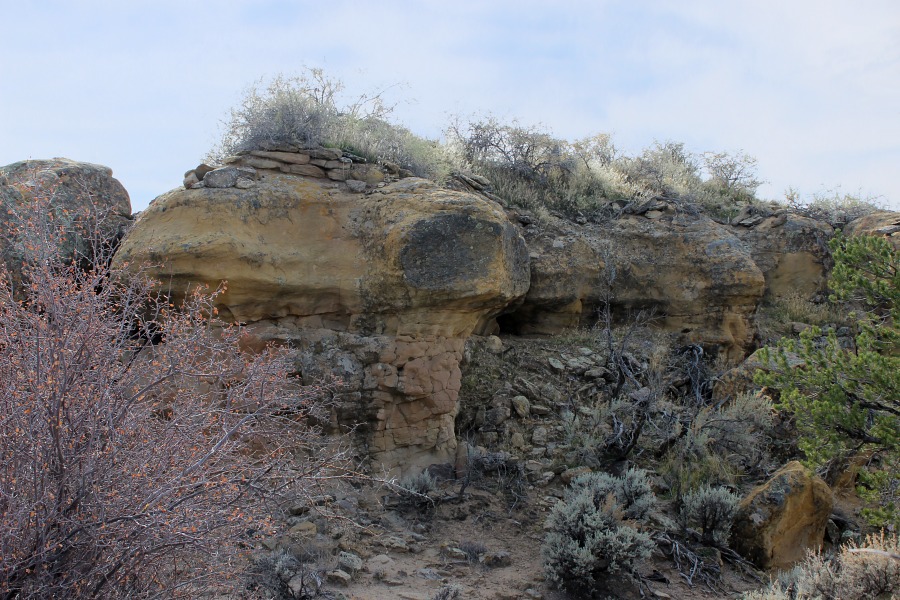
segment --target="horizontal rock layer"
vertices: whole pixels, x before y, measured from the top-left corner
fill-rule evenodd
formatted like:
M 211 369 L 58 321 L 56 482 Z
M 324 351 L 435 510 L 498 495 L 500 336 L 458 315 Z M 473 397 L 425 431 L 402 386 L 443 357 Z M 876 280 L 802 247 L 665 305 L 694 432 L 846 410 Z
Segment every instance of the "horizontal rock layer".
M 504 317 L 505 326 L 518 333 L 556 333 L 567 327 L 595 325 L 599 319 L 598 311 L 609 300 L 615 320 L 622 322 L 643 310 L 663 329 L 680 333 L 686 341 L 718 347 L 731 359 L 741 359 L 752 344 L 752 316 L 765 290 L 765 278 L 753 260 L 748 247 L 725 227 L 701 215 L 678 214 L 665 210 L 660 216 L 626 215 L 601 224 L 575 225 L 561 219 L 526 231 L 526 238 L 531 258 L 532 282 L 523 304 L 515 313 Z

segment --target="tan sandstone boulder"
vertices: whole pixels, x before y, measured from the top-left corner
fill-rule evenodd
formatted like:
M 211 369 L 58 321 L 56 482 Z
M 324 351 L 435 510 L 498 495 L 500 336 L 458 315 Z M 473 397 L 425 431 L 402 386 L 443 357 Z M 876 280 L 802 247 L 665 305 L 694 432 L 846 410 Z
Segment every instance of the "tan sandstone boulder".
M 854 220 L 847 225 L 844 229 L 845 235 L 851 236 L 860 236 L 864 235 L 881 236 L 889 239 L 896 249 L 900 250 L 900 213 L 892 211 L 878 211 Z
M 752 316 L 765 290 L 764 278 L 745 245 L 725 227 L 704 216 L 681 213 L 663 206 L 661 210 L 643 215 L 626 215 L 603 223 L 578 225 L 558 219 L 525 230 L 531 261 L 531 286 L 523 304 L 515 313 L 504 317 L 505 326 L 520 333 L 555 333 L 566 327 L 595 325 L 605 297 L 610 297 L 614 316 L 624 321 L 640 309 L 652 311 L 659 326 L 666 330 L 679 333 L 685 342 L 716 346 L 732 360 L 742 359 L 751 346 L 753 337 Z M 616 269 L 610 289 L 607 266 Z
M 752 258 L 763 273 L 766 283 L 766 295 L 775 298 L 799 296 L 809 299 L 823 291 L 830 263 L 830 255 L 827 244 L 834 234 L 834 230 L 829 224 L 782 209 L 738 220 L 730 230 L 749 247 Z
M 732 531 L 732 544 L 738 552 L 762 568 L 771 569 L 786 569 L 805 558 L 807 551 L 819 548 L 823 543 L 825 528 L 832 511 L 833 495 L 826 483 L 820 478 L 811 474 L 798 461 L 792 461 L 780 469 L 764 484 L 755 488 L 741 501 Z
M 521 235 L 497 205 L 472 194 L 445 190 L 426 180 L 408 178 L 363 195 L 352 192 L 346 183 L 268 170 L 249 189 L 223 188 L 177 189 L 158 198 L 144 211 L 116 255 L 117 262 L 162 264 L 155 274 L 176 298 L 199 283 L 214 288 L 227 280 L 227 290 L 216 299 L 222 317 L 247 324 L 247 348 L 273 341 L 289 342 L 295 347 L 298 370 L 308 382 L 329 375 L 343 380 L 343 395 L 336 410 L 335 427 L 359 426 L 367 452 L 388 466 L 422 466 L 454 456 L 455 446 L 453 427 L 461 378 L 459 368 L 465 337 L 493 327 L 495 317 L 524 295 L 529 285 L 528 258 Z

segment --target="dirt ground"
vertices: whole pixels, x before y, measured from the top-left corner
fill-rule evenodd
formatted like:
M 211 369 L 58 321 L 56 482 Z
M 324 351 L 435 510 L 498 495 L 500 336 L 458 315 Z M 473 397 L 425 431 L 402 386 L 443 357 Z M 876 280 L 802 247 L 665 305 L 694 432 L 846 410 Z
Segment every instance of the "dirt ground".
M 342 519 L 312 519 L 320 525 L 315 536 L 298 538 L 300 543 L 319 544 L 329 556 L 316 565 L 325 580 L 320 597 L 351 600 L 427 600 L 438 599 L 507 600 L 530 599 L 563 600 L 570 596 L 547 585 L 542 566 L 541 547 L 544 536 L 543 524 L 549 510 L 562 494 L 562 485 L 528 489 L 524 498 L 513 498 L 490 482 L 467 488 L 462 497 L 457 496 L 459 484 L 448 480 L 433 496 L 439 499 L 435 505 L 422 508 L 396 506 L 396 496 L 384 488 L 357 495 L 349 518 L 368 524 L 360 527 Z M 640 570 L 647 578 L 642 589 L 625 578 L 611 581 L 606 597 L 629 599 L 645 598 L 702 599 L 737 598 L 741 592 L 759 587 L 752 579 L 725 565 L 716 591 L 700 583 L 688 585 L 661 551 Z M 324 572 L 338 566 L 334 558 L 341 550 L 362 558 L 362 567 L 353 573 L 349 582 L 337 581 Z M 339 513 L 348 503 L 337 500 L 330 508 Z M 279 596 L 260 590 L 262 597 L 281 600 Z

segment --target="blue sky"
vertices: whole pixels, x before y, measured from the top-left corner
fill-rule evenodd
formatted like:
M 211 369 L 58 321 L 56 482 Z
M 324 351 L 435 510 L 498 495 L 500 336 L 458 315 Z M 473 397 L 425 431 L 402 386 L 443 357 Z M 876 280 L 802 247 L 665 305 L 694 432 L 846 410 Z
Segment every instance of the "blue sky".
M 607 131 L 622 150 L 633 154 L 657 140 L 682 141 L 693 151 L 743 151 L 758 158 L 763 197 L 780 198 L 789 186 L 808 196 L 840 187 L 842 192 L 881 196 L 881 203 L 900 210 L 900 3 L 895 0 L 847 0 L 511 1 L 216 1 L 43 1 L 0 0 L 5 26 L 0 42 L 0 165 L 30 158 L 61 156 L 109 165 L 129 191 L 136 211 L 154 197 L 180 184 L 182 173 L 197 164 L 215 142 L 223 120 L 249 84 L 262 77 L 320 66 L 356 94 L 393 85 L 386 94 L 398 103 L 394 119 L 422 135 L 438 137 L 452 114 L 492 113 L 527 124 L 542 124 L 558 136 L 572 139 Z

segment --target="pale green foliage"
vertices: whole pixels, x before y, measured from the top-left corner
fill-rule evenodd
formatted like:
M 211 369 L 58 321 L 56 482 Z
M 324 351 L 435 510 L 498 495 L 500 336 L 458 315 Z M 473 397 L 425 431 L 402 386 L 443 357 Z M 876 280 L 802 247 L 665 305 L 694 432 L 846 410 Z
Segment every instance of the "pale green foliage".
M 414 475 L 406 476 L 396 484 L 396 490 L 399 496 L 401 505 L 405 507 L 415 509 L 423 512 L 427 512 L 434 507 L 434 502 L 428 495 L 437 489 L 437 484 L 435 480 L 426 470 L 422 472 Z
M 320 69 L 307 69 L 304 73 L 294 76 L 277 75 L 265 85 L 261 79 L 246 90 L 239 106 L 233 109 L 225 126 L 221 141 L 209 155 L 213 163 L 235 153 L 281 144 L 291 144 L 303 147 L 324 146 L 340 148 L 373 161 L 390 161 L 419 175 L 442 181 L 449 174 L 450 166 L 448 155 L 438 142 L 421 138 L 405 128 L 388 121 L 394 108 L 384 101 L 385 90 L 344 100 L 344 83 L 330 78 Z
M 791 324 L 798 323 L 820 326 L 836 324 L 843 324 L 847 322 L 847 315 L 833 304 L 825 302 L 815 302 L 801 294 L 793 294 L 788 296 L 771 298 L 761 305 L 757 314 L 757 324 L 760 331 L 764 336 L 776 335 L 781 336 L 791 332 Z
M 630 470 L 620 479 L 606 474 L 590 474 L 577 478 L 567 492 L 565 499 L 554 507 L 548 519 L 548 530 L 542 550 L 547 577 L 552 584 L 577 596 L 589 596 L 605 585 L 608 578 L 633 575 L 640 562 L 649 557 L 654 545 L 648 533 L 640 530 L 638 522 L 646 519 L 655 511 L 656 501 L 643 470 Z
M 632 437 L 640 434 L 636 425 L 642 417 L 641 412 L 649 410 L 631 399 L 619 397 L 610 401 L 598 400 L 590 407 L 581 407 L 575 412 L 567 412 L 563 414 L 563 425 L 566 444 L 577 453 L 579 463 L 594 468 L 600 467 L 605 459 L 621 455 L 624 449 L 632 444 Z
M 739 497 L 726 488 L 704 485 L 695 491 L 689 492 L 683 496 L 679 519 L 683 528 L 696 527 L 702 535 L 702 541 L 707 544 L 727 545 L 731 527 L 739 501 Z
M 432 598 L 432 600 L 456 600 L 462 597 L 462 590 L 459 586 L 450 584 L 442 586 L 436 594 Z
M 704 168 L 710 176 L 710 183 L 731 192 L 745 194 L 751 197 L 755 194 L 756 190 L 763 182 L 757 178 L 757 159 L 742 152 L 733 154 L 725 152 L 704 152 L 703 157 Z
M 492 181 L 495 193 L 517 206 L 531 210 L 549 209 L 569 214 L 586 213 L 613 213 L 622 208 L 612 202 L 638 202 L 661 197 L 669 200 L 700 206 L 715 213 L 733 212 L 737 202 L 751 201 L 758 182 L 756 178 L 756 160 L 744 154 L 710 153 L 704 155 L 708 180 L 702 179 L 701 159 L 687 150 L 684 144 L 675 142 L 658 142 L 635 157 L 621 155 L 608 134 L 600 134 L 571 142 L 558 138 L 537 126 L 524 126 L 516 121 L 506 124 L 491 116 L 464 122 L 457 118 L 447 130 L 446 137 L 461 166 L 481 173 Z
M 837 554 L 830 557 L 819 554 L 810 555 L 806 560 L 789 571 L 783 573 L 766 588 L 742 595 L 742 600 L 863 600 L 894 599 L 900 592 L 900 546 L 896 535 L 889 536 L 881 535 L 868 537 L 861 547 L 852 545 L 841 548 Z
M 696 158 L 686 150 L 684 144 L 671 141 L 663 142 L 655 142 L 653 146 L 644 150 L 640 156 L 624 160 L 623 167 L 630 180 L 636 183 L 647 196 L 661 196 L 673 198 L 690 197 L 700 187 L 702 182 Z
M 817 327 L 801 332 L 799 340 L 784 340 L 774 349 L 762 353 L 763 363 L 775 362 L 776 368 L 772 372 L 756 374 L 758 383 L 781 389 L 781 406 L 794 414 L 801 437 L 800 445 L 810 463 L 816 465 L 838 460 L 865 449 L 884 453 L 883 472 L 873 482 L 882 489 L 882 504 L 871 516 L 876 517 L 876 524 L 899 524 L 895 501 L 898 484 L 897 457 L 900 447 L 900 332 L 900 255 L 886 238 L 865 237 L 835 238 L 831 243 L 835 263 L 830 284 L 833 291 L 832 300 L 860 308 L 854 346 L 851 350 L 842 345 L 833 331 L 824 337 Z M 804 363 L 794 369 L 788 365 L 793 355 Z

